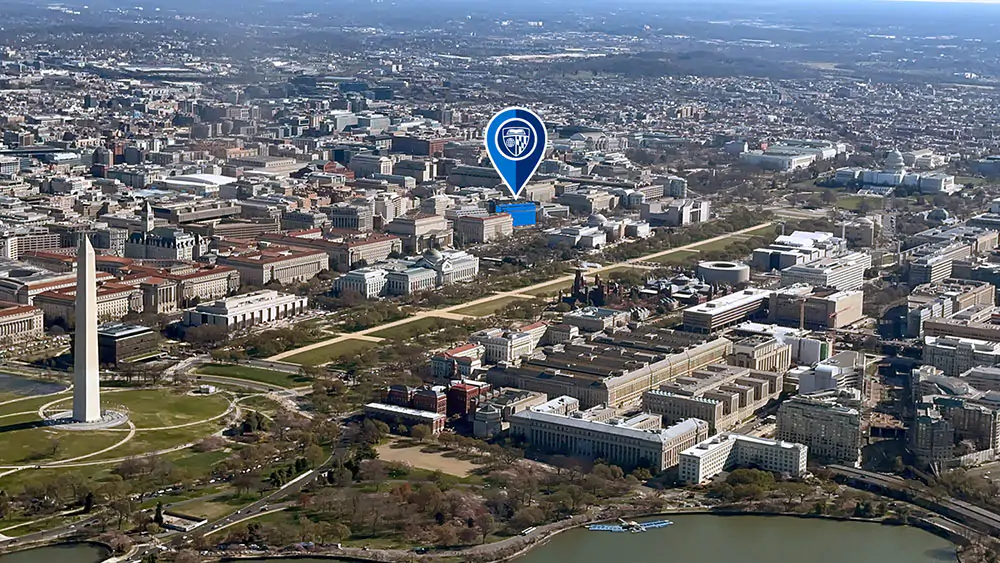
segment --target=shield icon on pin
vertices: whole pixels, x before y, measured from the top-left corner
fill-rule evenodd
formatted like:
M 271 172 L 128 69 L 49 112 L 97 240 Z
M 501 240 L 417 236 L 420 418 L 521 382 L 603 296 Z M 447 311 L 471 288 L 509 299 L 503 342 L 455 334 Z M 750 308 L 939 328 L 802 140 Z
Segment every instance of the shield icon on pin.
M 507 127 L 502 132 L 502 138 L 505 146 L 511 155 L 515 158 L 520 157 L 528 147 L 530 140 L 531 133 L 527 128 L 521 127 Z

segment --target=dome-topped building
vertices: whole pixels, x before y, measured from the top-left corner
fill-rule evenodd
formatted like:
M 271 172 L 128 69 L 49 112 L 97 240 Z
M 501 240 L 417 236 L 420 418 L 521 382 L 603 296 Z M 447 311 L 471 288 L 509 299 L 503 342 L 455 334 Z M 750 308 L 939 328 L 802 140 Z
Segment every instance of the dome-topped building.
M 900 171 L 905 171 L 906 166 L 904 158 L 900 151 L 896 150 L 888 152 L 885 165 L 887 170 Z

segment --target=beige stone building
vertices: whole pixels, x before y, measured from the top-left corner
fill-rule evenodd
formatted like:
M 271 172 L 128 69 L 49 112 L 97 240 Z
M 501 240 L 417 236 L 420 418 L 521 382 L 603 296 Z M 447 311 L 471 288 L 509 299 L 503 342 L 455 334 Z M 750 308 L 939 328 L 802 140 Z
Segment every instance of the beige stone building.
M 261 287 L 272 281 L 287 284 L 307 281 L 322 271 L 329 269 L 329 256 L 323 250 L 315 250 L 284 248 L 265 248 L 235 255 L 218 256 L 217 264 L 231 267 L 239 271 L 241 283 Z
M 728 364 L 758 371 L 766 371 L 784 374 L 791 367 L 792 359 L 792 353 L 791 346 L 772 337 L 760 335 L 755 335 L 735 342 L 733 346 L 733 352 L 728 359 Z
M 116 283 L 104 283 L 97 288 L 97 312 L 99 321 L 114 320 L 119 320 L 130 313 L 143 313 L 143 295 L 141 290 L 135 286 Z M 56 291 L 51 291 L 40 294 L 35 297 L 35 305 L 43 311 L 46 321 L 53 322 L 61 319 L 65 323 L 72 323 L 75 318 L 76 306 L 75 302 L 77 289 L 75 287 Z
M 484 217 L 471 216 L 459 217 L 454 224 L 456 239 L 465 244 L 473 244 L 489 242 L 510 236 L 513 232 L 513 221 L 512 216 L 504 212 Z
M 44 312 L 37 307 L 7 302 L 0 302 L 0 345 L 5 346 L 42 339 L 44 333 Z
M 538 406 L 521 411 L 509 417 L 511 434 L 523 437 L 531 448 L 543 451 L 593 459 L 603 459 L 626 468 L 646 466 L 658 472 L 678 465 L 680 452 L 709 436 L 708 426 L 703 420 L 687 419 L 662 430 L 659 416 L 643 413 L 627 419 L 613 418 L 613 409 L 599 407 L 581 411 L 579 401 L 571 397 L 561 396 Z
M 665 421 L 669 422 L 692 418 L 696 418 L 707 421 L 712 433 L 730 430 L 762 408 L 781 393 L 783 385 L 782 377 L 779 373 L 756 371 L 735 366 L 715 364 L 693 371 L 689 375 L 677 378 L 643 394 L 643 410 L 662 415 Z
M 615 408 L 640 405 L 643 393 L 710 364 L 723 363 L 732 350 L 732 342 L 725 338 L 703 339 L 697 335 L 661 329 L 649 329 L 644 332 L 638 331 L 622 337 L 612 336 L 595 338 L 592 342 L 574 341 L 551 346 L 519 362 L 495 367 L 487 372 L 486 380 L 495 387 L 512 387 L 545 393 L 550 397 L 566 395 L 576 398 L 585 408 L 604 404 Z

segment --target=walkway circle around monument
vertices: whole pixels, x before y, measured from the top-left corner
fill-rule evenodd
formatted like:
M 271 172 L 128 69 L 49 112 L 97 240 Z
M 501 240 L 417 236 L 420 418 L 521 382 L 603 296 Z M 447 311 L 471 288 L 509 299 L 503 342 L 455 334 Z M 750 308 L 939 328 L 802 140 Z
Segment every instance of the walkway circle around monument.
M 750 278 L 750 266 L 739 262 L 725 261 L 705 261 L 699 263 L 697 267 L 697 277 L 707 283 L 724 283 L 732 285 L 736 285 L 749 282 Z
M 93 421 L 78 421 L 73 418 L 73 412 L 60 409 L 55 411 L 39 411 L 47 426 L 61 430 L 86 431 L 102 430 L 116 427 L 129 422 L 129 411 L 124 405 L 103 409 L 101 418 Z

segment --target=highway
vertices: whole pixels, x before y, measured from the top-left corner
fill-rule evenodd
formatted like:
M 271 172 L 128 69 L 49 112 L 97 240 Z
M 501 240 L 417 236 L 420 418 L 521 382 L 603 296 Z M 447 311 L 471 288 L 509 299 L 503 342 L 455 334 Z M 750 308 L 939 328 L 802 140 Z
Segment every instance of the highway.
M 896 476 L 883 474 L 845 466 L 834 465 L 828 467 L 832 472 L 853 481 L 857 481 L 890 493 L 896 493 L 902 498 L 980 531 L 992 535 L 1000 535 L 1000 515 L 984 508 L 953 498 L 936 498 L 918 482 L 908 481 Z

